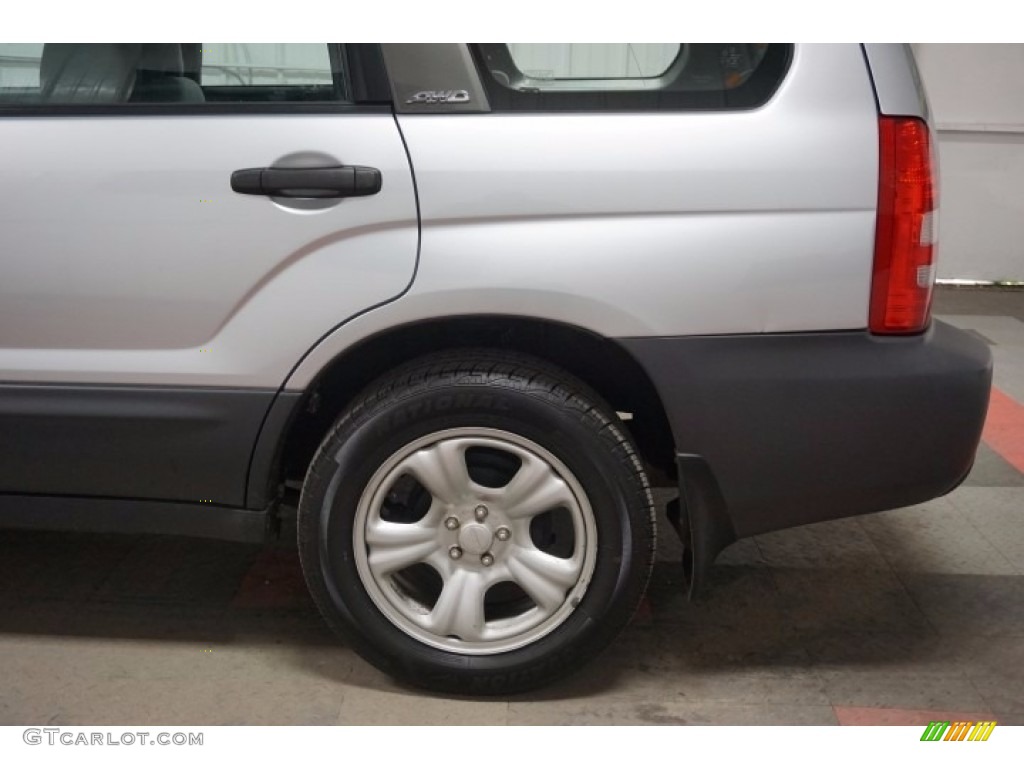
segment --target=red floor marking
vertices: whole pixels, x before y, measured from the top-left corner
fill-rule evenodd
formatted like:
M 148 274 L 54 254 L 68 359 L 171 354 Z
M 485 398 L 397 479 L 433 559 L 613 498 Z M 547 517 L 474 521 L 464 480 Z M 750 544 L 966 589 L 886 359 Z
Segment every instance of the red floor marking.
M 1019 471 L 1024 473 L 1024 406 L 993 386 L 983 434 L 984 441 L 994 450 Z
M 997 719 L 990 713 L 898 709 L 862 707 L 845 707 L 835 706 L 833 708 L 839 724 L 843 726 L 916 726 L 925 727 L 932 721 L 969 721 L 974 722 Z
M 301 605 L 309 600 L 306 586 L 302 576 L 296 551 L 283 549 L 281 550 L 266 550 L 262 552 L 246 574 L 231 604 L 234 608 L 258 608 L 262 609 L 289 608 Z

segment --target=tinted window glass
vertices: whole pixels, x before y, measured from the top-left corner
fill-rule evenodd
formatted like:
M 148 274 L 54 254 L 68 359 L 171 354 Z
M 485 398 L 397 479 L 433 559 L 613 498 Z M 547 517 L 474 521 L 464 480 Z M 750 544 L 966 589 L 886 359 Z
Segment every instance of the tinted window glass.
M 745 109 L 761 105 L 773 94 L 787 71 L 793 46 L 783 44 L 731 43 L 709 44 L 596 44 L 475 44 L 474 51 L 492 110 L 571 111 Z
M 0 93 L 9 92 L 15 92 L 26 89 L 35 89 L 39 87 L 39 62 L 42 54 L 43 44 L 0 44 Z
M 201 51 L 202 55 L 201 84 L 205 86 L 262 85 L 331 85 L 333 81 L 329 51 L 327 45 L 313 44 L 220 44 L 203 43 Z
M 579 87 L 595 87 L 588 81 L 609 79 L 611 87 L 632 87 L 631 80 L 658 77 L 664 74 L 679 54 L 681 47 L 679 43 L 667 44 L 554 44 L 508 43 L 508 52 L 517 69 L 529 78 L 546 81 L 571 81 Z
M 185 104 L 194 106 L 218 102 L 286 103 L 291 102 L 347 102 L 348 90 L 339 47 L 332 44 L 78 44 L 50 43 L 46 44 L 0 44 L 0 104 L 55 106 L 110 106 L 140 104 Z

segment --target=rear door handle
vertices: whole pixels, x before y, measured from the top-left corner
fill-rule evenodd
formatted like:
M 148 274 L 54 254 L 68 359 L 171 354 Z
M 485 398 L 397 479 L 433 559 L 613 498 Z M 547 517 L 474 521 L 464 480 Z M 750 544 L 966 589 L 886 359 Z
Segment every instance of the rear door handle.
M 231 174 L 231 188 L 235 193 L 290 198 L 333 198 L 356 197 L 374 195 L 382 189 L 382 179 L 380 171 L 376 168 L 357 166 L 332 166 L 312 168 L 256 168 L 236 170 Z

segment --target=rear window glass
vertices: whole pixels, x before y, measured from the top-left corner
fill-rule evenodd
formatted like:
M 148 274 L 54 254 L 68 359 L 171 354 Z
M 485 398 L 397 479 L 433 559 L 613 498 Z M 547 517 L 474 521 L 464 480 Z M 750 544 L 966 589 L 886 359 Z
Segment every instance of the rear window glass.
M 474 45 L 474 53 L 493 110 L 555 111 L 747 109 L 762 105 L 774 93 L 788 69 L 792 46 L 785 44 L 751 43 L 613 44 L 537 44 L 503 43 Z
M 525 77 L 540 81 L 549 86 L 574 84 L 579 87 L 599 87 L 600 81 L 608 80 L 613 87 L 620 82 L 624 88 L 634 87 L 630 81 L 662 76 L 679 56 L 681 48 L 679 43 L 667 44 L 553 44 L 509 43 L 507 47 L 513 64 Z

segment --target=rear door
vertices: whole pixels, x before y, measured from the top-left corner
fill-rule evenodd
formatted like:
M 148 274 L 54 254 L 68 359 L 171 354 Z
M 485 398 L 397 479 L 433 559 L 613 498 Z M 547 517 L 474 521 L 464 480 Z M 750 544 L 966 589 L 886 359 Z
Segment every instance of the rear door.
M 288 373 L 321 336 L 352 316 L 400 295 L 412 278 L 417 255 L 416 207 L 408 158 L 394 120 L 376 47 L 327 44 L 185 44 L 149 45 L 0 45 L 0 265 L 0 492 L 58 493 L 197 500 L 241 504 L 248 459 L 266 408 Z

